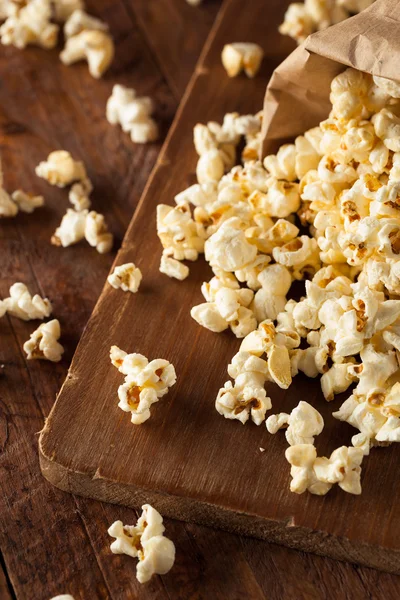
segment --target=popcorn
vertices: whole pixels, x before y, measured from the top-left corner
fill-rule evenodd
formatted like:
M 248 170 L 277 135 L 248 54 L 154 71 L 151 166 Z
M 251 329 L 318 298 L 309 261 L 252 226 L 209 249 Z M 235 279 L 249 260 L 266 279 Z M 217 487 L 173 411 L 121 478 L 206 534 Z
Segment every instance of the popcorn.
M 91 202 L 89 197 L 93 189 L 91 181 L 87 177 L 78 183 L 73 184 L 69 192 L 69 200 L 72 205 L 76 211 L 82 211 L 90 208 Z
M 395 106 L 392 111 L 390 108 L 383 108 L 379 113 L 374 116 L 373 121 L 376 135 L 381 139 L 386 147 L 394 152 L 400 152 L 400 117 L 395 112 Z
M 64 351 L 63 346 L 57 341 L 59 340 L 61 333 L 59 320 L 56 319 L 42 324 L 32 333 L 29 340 L 23 344 L 23 348 L 27 355 L 27 360 L 36 359 L 43 359 L 55 362 L 59 362 Z
M 50 302 L 47 298 L 42 298 L 37 293 L 32 297 L 26 285 L 22 283 L 16 283 L 11 286 L 9 291 L 10 297 L 6 298 L 0 302 L 2 308 L 0 310 L 4 314 L 6 312 L 11 315 L 26 321 L 30 320 L 43 319 L 50 316 L 52 310 L 52 306 Z
M 374 83 L 381 89 L 389 96 L 393 98 L 400 99 L 400 84 L 392 80 L 382 77 L 374 75 L 373 78 Z
M 241 389 L 234 388 L 231 382 L 227 382 L 224 387 L 219 392 L 216 401 L 216 408 L 219 414 L 228 419 L 234 419 L 239 420 L 243 425 L 247 422 L 249 418 L 257 425 L 261 424 L 265 418 L 265 413 L 272 407 L 271 400 L 266 395 L 265 389 L 261 387 L 246 386 Z
M 31 214 L 35 209 L 44 205 L 44 200 L 43 196 L 34 196 L 33 194 L 29 194 L 21 190 L 17 190 L 12 193 L 11 197 L 13 201 L 16 205 L 20 211 Z
M 76 211 L 72 209 L 67 209 L 67 211 L 51 239 L 53 245 L 65 247 L 75 244 L 84 239 L 101 254 L 109 252 L 111 250 L 113 242 L 113 236 L 108 231 L 104 216 L 94 211 L 90 212 L 87 210 Z
M 149 581 L 154 574 L 164 575 L 172 568 L 175 558 L 175 547 L 172 541 L 164 536 L 165 529 L 161 515 L 152 507 L 148 504 L 142 505 L 142 514 L 138 520 L 136 526 L 123 525 L 121 521 L 114 522 L 108 529 L 108 534 L 115 539 L 110 546 L 112 553 L 117 554 L 125 554 L 139 560 L 136 570 L 136 577 L 140 583 L 145 583 Z
M 111 250 L 113 243 L 113 235 L 108 232 L 108 228 L 105 222 L 104 216 L 94 211 L 90 211 L 86 216 L 85 225 L 85 237 L 88 243 L 93 247 L 101 254 L 109 252 Z
M 58 246 L 67 247 L 77 243 L 85 238 L 85 229 L 86 219 L 88 214 L 88 210 L 76 211 L 72 209 L 68 209 L 62 220 L 60 225 L 56 230 L 51 239 L 51 244 Z
M 229 77 L 235 77 L 243 70 L 249 78 L 255 77 L 260 68 L 264 53 L 263 49 L 258 44 L 252 43 L 231 43 L 224 46 L 221 57 L 223 65 Z
M 325 495 L 336 482 L 344 491 L 357 495 L 361 493 L 361 486 L 360 481 L 361 469 L 360 465 L 363 458 L 362 449 L 343 446 L 334 451 L 329 459 L 324 457 L 318 458 L 315 447 L 311 444 L 298 444 L 287 449 L 285 455 L 291 465 L 291 473 L 292 479 L 290 487 L 291 491 L 300 494 L 306 491 L 318 495 Z
M 159 269 L 161 273 L 165 274 L 169 277 L 177 279 L 181 281 L 187 278 L 189 274 L 189 268 L 177 260 L 168 256 L 163 253 L 162 255 Z
M 35 45 L 44 48 L 54 48 L 57 43 L 59 26 L 50 22 L 51 14 L 51 9 L 50 0 L 30 0 L 30 2 L 21 8 L 14 10 L 0 28 L 0 36 L 2 45 L 13 45 L 18 48 L 22 49 L 29 45 Z
M 252 262 L 255 258 L 257 254 L 257 248 L 247 241 L 244 233 L 240 226 L 241 224 L 240 220 L 234 217 L 224 222 L 215 234 L 214 234 L 205 242 L 205 257 L 212 267 L 214 266 L 223 270 L 232 272 L 242 268 L 247 264 Z
M 220 332 L 230 327 L 234 334 L 239 338 L 243 338 L 257 327 L 257 321 L 252 311 L 248 308 L 252 301 L 254 294 L 252 290 L 246 289 L 240 289 L 238 283 L 236 290 L 232 287 L 219 286 L 215 293 L 209 293 L 210 289 L 209 283 L 206 294 L 203 292 L 208 302 L 196 306 L 191 309 L 191 316 L 202 326 L 215 332 Z M 211 286 L 212 292 L 212 281 Z
M 69 594 L 64 594 L 60 595 L 56 595 L 58 596 L 52 598 L 51 600 L 74 600 L 74 598 Z
M 72 157 L 69 152 L 62 150 L 56 151 L 50 153 L 46 161 L 39 163 L 35 170 L 36 175 L 46 180 L 50 185 L 54 185 L 61 188 L 65 187 L 76 181 L 82 181 L 87 180 L 86 170 L 84 164 L 80 161 L 75 161 Z
M 168 392 L 168 389 L 174 385 L 176 381 L 176 377 L 175 370 L 172 364 L 165 360 L 161 359 L 157 359 L 150 362 L 145 356 L 136 353 L 128 354 L 120 349 L 116 346 L 112 346 L 110 352 L 110 358 L 113 365 L 117 367 L 119 371 L 125 375 L 125 383 L 119 386 L 118 393 L 119 401 L 118 405 L 123 411 L 131 413 L 131 421 L 135 424 L 141 424 L 150 418 L 150 407 Z
M 154 108 L 151 98 L 147 97 L 138 97 L 134 89 L 125 87 L 121 85 L 117 84 L 113 87 L 112 94 L 107 102 L 106 111 L 106 116 L 109 123 L 114 124 L 120 124 L 124 132 L 130 133 L 133 143 L 145 143 L 155 141 L 158 136 L 158 129 L 157 125 L 151 116 Z
M 315 31 L 315 23 L 304 4 L 298 2 L 296 3 L 291 3 L 288 8 L 285 14 L 283 23 L 279 27 L 279 32 L 283 35 L 288 35 L 298 42 L 300 45 L 309 35 Z
M 138 268 L 132 263 L 128 263 L 115 267 L 113 273 L 108 276 L 107 280 L 114 289 L 121 289 L 126 292 L 129 291 L 135 294 L 138 290 L 142 279 L 142 274 L 139 268 Z
M 77 34 L 67 38 L 65 46 L 63 50 L 60 54 L 60 60 L 66 65 L 70 65 L 76 62 L 83 60 L 87 61 L 90 74 L 95 78 L 100 78 L 109 67 L 114 57 L 114 44 L 112 38 L 106 31 L 102 31 L 98 29 L 85 29 Z
M 324 426 L 324 422 L 322 417 L 318 411 L 306 402 L 300 401 L 299 405 L 289 414 L 283 413 L 272 415 L 266 420 L 266 426 L 270 434 L 274 434 L 281 428 L 287 427 L 285 434 L 287 440 L 290 446 L 294 446 L 298 444 L 314 444 L 314 436 L 319 435 L 322 431 Z

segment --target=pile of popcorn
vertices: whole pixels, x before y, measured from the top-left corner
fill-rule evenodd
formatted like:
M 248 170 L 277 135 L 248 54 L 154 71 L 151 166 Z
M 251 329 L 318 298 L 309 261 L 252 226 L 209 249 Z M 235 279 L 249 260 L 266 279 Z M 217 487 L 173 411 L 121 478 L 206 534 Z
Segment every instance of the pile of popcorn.
M 60 55 L 61 60 L 66 66 L 82 60 L 87 61 L 90 74 L 95 78 L 101 77 L 111 64 L 114 56 L 114 43 L 109 33 L 107 24 L 100 20 L 91 16 L 84 11 L 84 0 L 1 0 L 0 5 L 0 21 L 4 21 L 0 28 L 0 40 L 3 45 L 13 45 L 20 49 L 33 45 L 48 49 L 54 48 L 57 44 L 60 24 L 63 24 L 65 46 Z
M 281 34 L 291 36 L 299 45 L 312 33 L 325 29 L 358 13 L 372 5 L 373 0 L 305 0 L 302 2 L 296 2 L 289 5 L 284 17 L 284 22 L 280 25 L 279 30 Z
M 292 491 L 325 494 L 335 482 L 348 492 L 360 493 L 361 463 L 372 447 L 400 440 L 400 84 L 348 68 L 331 82 L 332 111 L 325 121 L 259 162 L 261 115 L 226 114 L 222 125 L 213 122 L 195 127 L 194 142 L 199 158 L 196 171 L 198 183 L 175 196 L 176 206 L 159 205 L 156 228 L 163 248 L 160 271 L 181 280 L 189 275 L 189 267 L 181 261 L 194 261 L 203 252 L 214 276 L 200 288 L 206 301 L 192 308 L 191 315 L 200 325 L 216 333 L 229 329 L 243 342 L 227 369 L 231 380 L 219 390 L 215 409 L 226 418 L 262 424 L 273 404 L 265 391 L 265 382 L 273 382 L 286 390 L 299 370 L 311 378 L 320 377 L 322 391 L 327 402 L 354 386 L 350 396 L 333 416 L 357 428 L 350 447 L 338 448 L 329 458 L 317 457 L 313 441 L 323 428 L 322 416 L 303 402 L 291 414 L 268 417 L 266 424 L 271 433 L 285 426 L 290 447 L 285 455 L 292 467 Z M 287 297 L 294 280 L 305 280 L 305 295 L 299 302 Z M 244 135 L 243 165 L 235 165 L 237 148 Z

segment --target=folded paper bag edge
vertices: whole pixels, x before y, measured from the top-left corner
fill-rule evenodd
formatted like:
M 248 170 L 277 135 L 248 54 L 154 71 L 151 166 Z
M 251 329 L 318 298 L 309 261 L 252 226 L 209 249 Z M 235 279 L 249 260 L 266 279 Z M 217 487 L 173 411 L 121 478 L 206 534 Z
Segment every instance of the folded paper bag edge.
M 287 57 L 274 72 L 267 88 L 264 103 L 261 154 L 261 158 L 278 149 L 281 144 L 292 140 L 328 117 L 331 105 L 329 100 L 331 80 L 348 66 L 367 72 L 400 81 L 400 36 L 398 35 L 400 23 L 400 0 L 377 0 L 370 8 L 355 16 L 329 28 L 309 36 L 306 41 Z

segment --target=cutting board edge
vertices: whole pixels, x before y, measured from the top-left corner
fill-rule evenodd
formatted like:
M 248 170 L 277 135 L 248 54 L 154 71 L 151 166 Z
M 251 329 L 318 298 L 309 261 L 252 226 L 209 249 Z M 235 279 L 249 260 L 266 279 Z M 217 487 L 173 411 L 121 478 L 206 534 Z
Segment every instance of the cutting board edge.
M 400 576 L 400 551 L 388 548 L 383 548 L 338 537 L 319 530 L 313 530 L 295 525 L 290 521 L 268 519 L 244 513 L 190 498 L 171 495 L 131 485 L 120 483 L 92 473 L 74 471 L 51 458 L 43 450 L 41 433 L 39 440 L 39 459 L 41 472 L 47 481 L 60 490 L 104 502 L 121 505 L 137 509 L 146 503 L 152 504 L 165 517 L 220 529 L 236 534 L 252 537 L 302 551 L 326 557 L 369 567 Z

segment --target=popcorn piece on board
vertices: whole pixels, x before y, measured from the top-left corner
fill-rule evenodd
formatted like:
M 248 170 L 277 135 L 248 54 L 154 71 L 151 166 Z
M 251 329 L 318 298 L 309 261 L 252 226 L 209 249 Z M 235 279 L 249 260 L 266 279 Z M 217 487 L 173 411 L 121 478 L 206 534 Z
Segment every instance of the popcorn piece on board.
M 158 574 L 163 575 L 170 571 L 175 561 L 175 547 L 172 541 L 164 536 L 165 529 L 161 515 L 152 507 L 148 503 L 142 506 L 142 514 L 138 520 L 136 526 L 123 525 L 122 521 L 117 521 L 112 524 L 108 530 L 108 534 L 116 539 L 110 546 L 111 551 L 115 554 L 125 554 L 139 560 L 136 570 L 136 577 L 140 583 L 145 583 L 149 581 L 154 574 Z
M 322 417 L 318 411 L 306 402 L 300 401 L 299 405 L 289 414 L 283 413 L 272 415 L 266 420 L 266 426 L 269 432 L 273 434 L 282 428 L 287 427 L 285 432 L 286 438 L 290 446 L 301 444 L 314 444 L 314 436 L 319 435 L 322 431 L 324 426 L 324 422 Z
M 143 355 L 134 353 L 130 354 L 125 353 L 116 346 L 112 346 L 110 352 L 110 358 L 113 365 L 117 367 L 119 371 L 125 375 L 125 383 L 119 386 L 118 393 L 119 401 L 118 405 L 123 411 L 131 413 L 131 421 L 135 424 L 140 424 L 150 418 L 150 407 L 168 392 L 168 389 L 174 385 L 176 381 L 176 374 L 173 365 L 167 361 L 162 359 L 156 359 L 150 362 Z
M 221 57 L 222 59 L 222 63 L 229 77 L 235 77 L 243 70 L 249 78 L 255 77 L 259 70 L 264 55 L 264 51 L 258 44 L 252 43 L 231 43 L 224 46 Z
M 55 362 L 59 362 L 64 351 L 63 347 L 58 341 L 61 334 L 59 320 L 55 319 L 39 326 L 36 331 L 32 333 L 29 340 L 23 344 L 23 348 L 27 355 L 28 360 L 35 359 L 43 359 Z
M 32 297 L 27 287 L 22 283 L 16 283 L 11 286 L 9 292 L 11 297 L 5 298 L 2 302 L 2 311 L 26 321 L 30 320 L 43 319 L 51 315 L 52 309 L 50 301 L 46 298 L 42 298 L 37 294 Z
M 142 274 L 139 268 L 138 268 L 132 263 L 128 263 L 114 267 L 114 271 L 107 277 L 108 281 L 113 288 L 117 289 L 121 289 L 126 292 L 129 291 L 135 294 L 138 290 L 142 279 Z
M 86 170 L 83 162 L 74 160 L 68 151 L 60 150 L 50 153 L 46 161 L 41 162 L 35 169 L 36 175 L 44 179 L 52 185 L 62 188 L 67 186 L 76 181 L 80 181 L 87 180 Z
M 361 470 L 360 466 L 363 458 L 362 449 L 343 446 L 334 451 L 329 459 L 324 457 L 318 458 L 315 447 L 311 444 L 298 444 L 287 449 L 285 455 L 291 465 L 291 473 L 292 479 L 290 487 L 291 491 L 300 494 L 308 490 L 311 494 L 325 495 L 336 482 L 344 491 L 357 495 L 361 494 L 361 486 L 360 482 Z
M 57 596 L 52 598 L 51 600 L 74 600 L 74 598 L 69 594 L 60 594 L 62 595 L 57 595 Z
M 20 9 L 16 8 L 3 24 L 0 28 L 0 36 L 2 45 L 13 45 L 20 49 L 22 49 L 29 45 L 35 45 L 47 49 L 55 47 L 57 43 L 59 27 L 55 24 L 50 22 L 51 16 L 51 7 L 50 0 L 32 0 Z
M 90 211 L 86 216 L 85 227 L 85 237 L 88 243 L 93 247 L 101 254 L 107 253 L 111 250 L 113 243 L 113 236 L 109 231 L 103 215 L 94 211 Z
M 125 87 L 116 83 L 113 88 L 111 95 L 107 102 L 106 111 L 106 116 L 109 123 L 114 124 L 120 124 L 124 132 L 129 132 L 134 143 L 145 143 L 155 141 L 158 136 L 158 129 L 157 125 L 151 116 L 154 108 L 151 98 L 147 97 L 138 97 L 134 89 Z
M 89 212 L 86 210 L 76 211 L 72 209 L 67 209 L 67 211 L 51 239 L 53 245 L 65 247 L 75 244 L 84 239 L 101 254 L 109 252 L 113 244 L 113 236 L 108 231 L 104 216 L 94 211 Z

